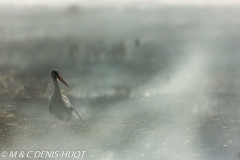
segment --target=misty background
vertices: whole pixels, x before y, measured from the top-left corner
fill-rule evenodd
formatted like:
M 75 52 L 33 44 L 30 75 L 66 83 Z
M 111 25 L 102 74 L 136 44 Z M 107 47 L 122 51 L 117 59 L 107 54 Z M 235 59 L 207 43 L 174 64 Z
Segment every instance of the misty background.
M 239 144 L 240 124 L 239 106 L 240 86 L 239 57 L 240 46 L 239 17 L 240 11 L 238 6 L 229 6 L 208 5 L 204 6 L 192 5 L 153 5 L 139 6 L 130 4 L 117 6 L 82 6 L 75 3 L 57 6 L 34 5 L 12 6 L 8 4 L 0 6 L 0 123 L 0 151 L 62 150 L 85 150 L 84 159 L 116 160 L 125 159 L 149 159 L 174 160 L 178 159 L 193 160 L 221 160 L 238 159 L 240 152 Z M 60 84 L 61 90 L 70 100 L 72 104 L 82 116 L 82 121 L 74 117 L 72 121 L 67 124 L 67 132 L 64 131 L 64 122 L 58 121 L 58 130 L 55 126 L 54 118 L 48 110 L 48 99 L 54 88 L 50 73 L 52 69 L 57 69 L 70 87 Z

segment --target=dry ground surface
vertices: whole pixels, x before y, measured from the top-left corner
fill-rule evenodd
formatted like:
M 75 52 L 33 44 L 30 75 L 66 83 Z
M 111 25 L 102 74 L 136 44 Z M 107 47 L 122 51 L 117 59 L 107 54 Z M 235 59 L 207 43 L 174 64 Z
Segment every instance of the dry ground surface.
M 15 9 L 11 14 L 5 9 L 1 9 L 1 14 L 4 18 L 1 30 L 2 37 L 0 47 L 0 151 L 86 151 L 83 159 L 118 160 L 122 159 L 191 160 L 226 160 L 239 158 L 240 130 L 239 99 L 240 94 L 239 51 L 239 20 L 233 17 L 240 11 L 236 8 L 193 8 L 189 7 L 177 8 L 173 7 L 147 10 L 139 10 L 135 8 L 130 8 L 123 11 L 106 8 L 82 10 L 75 6 L 68 8 L 55 8 Z M 64 131 L 64 123 L 59 121 L 57 129 L 54 120 L 48 109 L 48 98 L 54 89 L 50 76 L 50 72 L 52 68 L 57 68 L 70 87 L 61 86 L 62 92 L 69 97 L 72 104 L 83 117 L 83 122 L 75 118 L 67 124 L 67 132 Z M 60 159 L 77 159 L 64 157 Z M 218 15 L 226 12 L 225 16 Z M 38 22 L 31 22 L 37 18 Z

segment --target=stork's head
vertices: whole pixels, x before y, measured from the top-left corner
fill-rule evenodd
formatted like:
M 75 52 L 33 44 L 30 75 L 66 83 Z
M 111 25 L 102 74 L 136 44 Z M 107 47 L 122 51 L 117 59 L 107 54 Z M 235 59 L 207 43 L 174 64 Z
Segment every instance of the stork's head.
M 68 88 L 69 86 L 67 84 L 60 75 L 58 71 L 55 69 L 54 68 L 51 72 L 52 79 L 53 78 L 60 80 L 63 84 L 64 83 Z

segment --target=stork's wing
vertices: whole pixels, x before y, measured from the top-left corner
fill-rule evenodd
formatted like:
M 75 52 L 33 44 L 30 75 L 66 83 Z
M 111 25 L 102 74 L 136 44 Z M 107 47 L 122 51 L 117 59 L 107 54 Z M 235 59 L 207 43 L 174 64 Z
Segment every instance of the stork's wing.
M 66 108 L 71 108 L 72 105 L 71 104 L 68 98 L 64 95 L 62 95 L 63 100 Z
M 65 106 L 65 107 L 70 108 L 71 108 L 75 111 L 79 118 L 79 119 L 83 120 L 82 119 L 80 115 L 75 109 L 76 108 L 73 108 L 68 98 L 64 95 L 62 95 Z

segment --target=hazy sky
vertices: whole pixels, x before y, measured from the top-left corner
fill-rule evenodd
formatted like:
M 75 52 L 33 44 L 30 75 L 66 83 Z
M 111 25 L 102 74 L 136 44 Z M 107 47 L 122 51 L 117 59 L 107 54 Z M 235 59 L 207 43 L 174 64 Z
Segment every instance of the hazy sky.
M 118 5 L 135 3 L 137 2 L 138 4 L 153 3 L 157 3 L 161 4 L 161 3 L 173 5 L 183 5 L 187 4 L 194 5 L 233 5 L 240 4 L 240 0 L 0 0 L 0 4 L 9 5 L 40 5 L 63 5 L 75 3 L 77 4 L 89 6 L 100 5 Z

